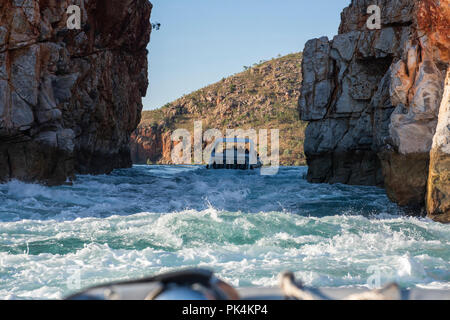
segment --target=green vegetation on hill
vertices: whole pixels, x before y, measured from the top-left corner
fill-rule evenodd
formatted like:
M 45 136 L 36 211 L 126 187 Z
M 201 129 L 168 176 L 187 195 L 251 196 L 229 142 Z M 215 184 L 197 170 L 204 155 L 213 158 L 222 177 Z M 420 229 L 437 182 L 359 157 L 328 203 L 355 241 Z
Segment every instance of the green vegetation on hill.
M 301 80 L 301 53 L 296 53 L 267 61 L 263 61 L 250 67 L 244 67 L 244 71 L 187 95 L 156 110 L 143 112 L 140 127 L 149 126 L 161 132 L 172 131 L 179 128 L 183 128 L 193 132 L 193 122 L 202 120 L 204 130 L 211 128 L 217 128 L 225 134 L 226 129 L 280 129 L 280 161 L 282 165 L 302 165 L 306 163 L 303 151 L 304 133 L 307 124 L 300 121 L 297 106 L 300 93 Z

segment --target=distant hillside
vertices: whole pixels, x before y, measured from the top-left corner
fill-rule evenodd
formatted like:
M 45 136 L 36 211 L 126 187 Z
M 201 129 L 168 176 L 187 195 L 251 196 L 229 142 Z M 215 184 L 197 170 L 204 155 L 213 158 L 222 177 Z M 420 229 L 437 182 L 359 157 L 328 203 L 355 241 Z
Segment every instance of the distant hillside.
M 172 144 L 170 140 L 171 131 L 182 127 L 192 132 L 194 121 L 202 120 L 204 130 L 211 128 L 217 128 L 225 134 L 225 129 L 280 129 L 280 164 L 285 165 L 303 165 L 305 161 L 303 150 L 305 123 L 299 120 L 297 105 L 300 93 L 301 77 L 301 53 L 296 53 L 256 64 L 251 67 L 244 67 L 244 71 L 187 95 L 156 110 L 143 112 L 141 123 L 133 135 L 131 145 L 133 163 L 170 163 Z

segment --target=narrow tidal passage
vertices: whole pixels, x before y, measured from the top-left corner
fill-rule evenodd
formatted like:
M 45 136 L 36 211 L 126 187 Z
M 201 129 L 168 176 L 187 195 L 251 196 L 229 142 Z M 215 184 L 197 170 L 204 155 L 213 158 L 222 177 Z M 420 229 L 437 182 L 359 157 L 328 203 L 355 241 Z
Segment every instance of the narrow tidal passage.
M 381 188 L 309 184 L 304 178 L 307 167 L 283 167 L 276 176 L 261 176 L 254 172 L 227 170 L 208 171 L 200 167 L 136 166 L 131 169 L 119 170 L 108 176 L 79 176 L 74 186 L 48 187 L 14 181 L 0 186 L 0 298 L 60 298 L 76 290 L 68 280 L 78 271 L 81 287 L 112 281 L 145 276 L 176 269 L 195 266 L 214 269 L 220 277 L 235 286 L 276 286 L 278 272 L 291 269 L 308 286 L 332 286 L 365 285 L 375 269 L 381 276 L 381 283 L 394 280 L 406 287 L 416 286 L 450 289 L 450 226 L 420 218 L 404 217 L 396 205 L 390 202 Z

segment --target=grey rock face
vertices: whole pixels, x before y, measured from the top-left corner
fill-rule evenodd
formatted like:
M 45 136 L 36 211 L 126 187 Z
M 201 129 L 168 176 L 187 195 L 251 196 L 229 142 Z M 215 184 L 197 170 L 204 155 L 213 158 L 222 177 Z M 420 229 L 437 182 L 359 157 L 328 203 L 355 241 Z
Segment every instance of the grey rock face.
M 303 55 L 303 61 L 302 68 L 303 78 L 302 95 L 300 99 L 301 109 L 301 115 L 304 120 L 315 120 L 322 119 L 325 115 L 327 111 L 327 107 L 331 96 L 333 66 L 330 59 L 330 47 L 328 38 L 324 37 L 323 38 L 311 40 L 307 42 Z
M 349 7 L 343 10 L 339 34 L 330 41 L 325 38 L 310 40 L 305 46 L 303 64 L 303 82 L 299 105 L 301 118 L 310 122 L 306 133 L 305 150 L 309 167 L 308 179 L 313 182 L 341 183 L 385 186 L 390 197 L 402 205 L 419 208 L 424 206 L 428 171 L 429 155 L 437 124 L 439 108 L 442 100 L 445 75 L 450 62 L 448 37 L 449 23 L 449 1 L 425 0 L 376 1 L 382 10 L 382 29 L 369 31 L 365 25 L 368 18 L 367 8 L 374 1 L 362 0 L 353 0 Z
M 309 41 L 305 47 L 303 64 L 304 74 L 300 104 L 301 119 L 310 121 L 306 135 L 305 148 L 310 168 L 308 177 L 311 181 L 320 182 L 339 182 L 353 184 L 382 185 L 380 162 L 376 160 L 376 153 L 373 147 L 373 141 L 374 131 L 372 127 L 372 120 L 375 108 L 373 98 L 380 100 L 382 94 L 388 92 L 389 81 L 384 81 L 385 88 L 377 86 L 388 72 L 392 58 L 381 57 L 377 60 L 367 52 L 358 52 L 360 40 L 371 36 L 362 32 L 353 31 L 346 34 L 336 36 L 333 41 L 323 38 Z M 359 176 L 353 172 L 356 168 L 352 167 L 350 158 L 345 155 L 346 151 L 357 155 L 358 161 L 354 164 L 358 167 Z M 319 158 L 323 156 L 331 160 L 325 163 Z M 394 110 L 391 105 L 385 105 L 384 109 Z M 319 164 L 320 170 L 315 169 L 315 163 Z M 361 164 L 364 159 L 368 161 L 365 165 Z

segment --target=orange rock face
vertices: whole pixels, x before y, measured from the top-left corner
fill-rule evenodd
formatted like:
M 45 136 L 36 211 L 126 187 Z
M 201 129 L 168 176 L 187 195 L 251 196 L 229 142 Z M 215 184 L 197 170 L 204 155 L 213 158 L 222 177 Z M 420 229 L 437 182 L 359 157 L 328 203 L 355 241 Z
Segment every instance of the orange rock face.
M 450 61 L 450 2 L 447 0 L 423 0 L 418 2 L 417 7 L 417 21 L 418 29 L 427 35 L 433 45 L 433 49 L 437 54 L 436 58 L 442 61 Z
M 141 100 L 147 89 L 147 46 L 151 30 L 149 19 L 152 6 L 147 0 L 112 0 L 76 1 L 81 10 L 81 30 L 68 30 L 66 9 L 74 2 L 68 0 L 24 1 L 0 0 L 0 180 L 19 179 L 27 181 L 37 181 L 50 184 L 61 184 L 76 173 L 106 173 L 115 168 L 130 166 L 129 137 L 139 122 L 142 105 Z
M 170 159 L 170 151 L 167 160 L 166 158 L 167 149 L 171 150 L 171 142 L 170 137 L 168 142 L 166 136 L 158 126 L 139 126 L 131 136 L 130 146 L 131 150 L 131 157 L 134 164 L 147 164 L 159 162 L 162 163 L 169 163 Z
M 154 163 L 171 165 L 175 164 L 172 159 L 172 153 L 175 146 L 180 142 L 176 141 L 172 141 L 171 131 L 164 130 L 164 127 L 157 125 L 151 126 L 144 123 L 139 125 L 137 129 L 132 133 L 130 142 L 131 154 L 131 159 L 134 164 L 156 164 Z M 191 137 L 193 143 L 193 137 Z
M 433 144 L 431 152 L 430 164 L 428 181 L 427 204 L 427 209 L 429 217 L 442 222 L 450 223 L 450 69 L 447 74 L 445 90 L 440 108 L 437 129 L 433 140 Z

